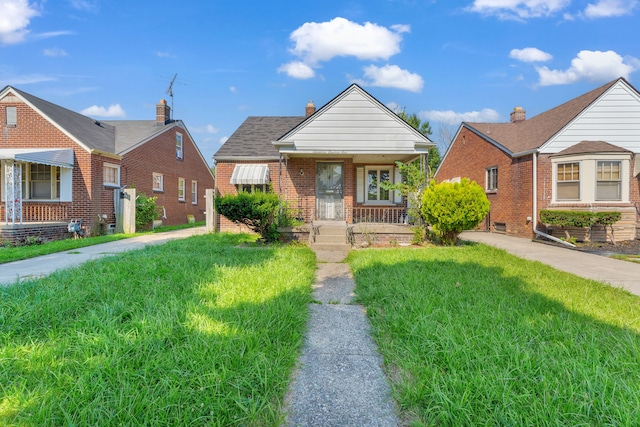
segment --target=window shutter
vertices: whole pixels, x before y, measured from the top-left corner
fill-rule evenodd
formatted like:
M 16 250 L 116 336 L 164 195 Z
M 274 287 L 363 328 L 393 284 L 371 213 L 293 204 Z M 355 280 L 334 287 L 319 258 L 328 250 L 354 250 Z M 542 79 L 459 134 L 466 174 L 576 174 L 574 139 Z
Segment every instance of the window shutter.
M 364 177 L 365 179 L 364 172 L 364 167 L 357 167 L 356 170 L 356 202 L 359 203 L 364 203 Z
M 402 175 L 400 169 L 396 167 L 394 170 L 394 183 L 397 184 L 402 182 Z M 402 203 L 402 195 L 400 191 L 398 190 L 394 190 L 394 203 L 398 204 Z
M 62 167 L 60 170 L 60 202 L 72 202 L 72 177 L 73 169 L 69 168 Z

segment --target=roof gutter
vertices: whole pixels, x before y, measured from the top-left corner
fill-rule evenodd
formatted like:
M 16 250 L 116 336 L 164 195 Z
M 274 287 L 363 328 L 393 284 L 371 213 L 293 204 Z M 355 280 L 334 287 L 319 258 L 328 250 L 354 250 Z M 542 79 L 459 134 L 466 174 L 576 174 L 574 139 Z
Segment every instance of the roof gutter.
M 90 154 L 100 155 L 106 157 L 111 158 L 117 160 L 121 160 L 123 156 L 116 154 L 107 152 L 100 150 L 94 149 L 90 149 Z
M 533 201 L 533 216 L 532 214 L 533 222 L 533 232 L 537 235 L 555 242 L 560 243 L 569 247 L 575 248 L 575 245 L 566 241 L 562 240 L 543 232 L 537 229 L 537 153 L 537 149 L 532 152 L 533 156 L 533 165 L 532 169 L 533 173 Z

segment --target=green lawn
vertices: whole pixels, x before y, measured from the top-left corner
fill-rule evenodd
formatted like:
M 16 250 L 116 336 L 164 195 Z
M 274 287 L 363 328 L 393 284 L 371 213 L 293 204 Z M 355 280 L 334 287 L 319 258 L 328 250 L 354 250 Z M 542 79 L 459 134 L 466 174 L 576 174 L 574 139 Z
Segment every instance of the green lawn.
M 469 245 L 449 248 L 397 249 L 353 251 L 348 259 L 356 279 L 358 300 L 365 305 L 382 355 L 393 392 L 405 423 L 419 426 L 638 426 L 640 416 L 640 298 L 618 289 L 563 273 L 541 264 L 520 259 L 487 245 Z
M 206 234 L 90 262 L 74 270 L 56 273 L 47 278 L 0 289 L 0 425 L 35 426 L 105 426 L 278 425 L 282 420 L 282 404 L 290 374 L 301 347 L 315 271 L 315 257 L 308 248 L 291 246 L 251 246 L 253 238 L 245 235 Z
M 0 264 L 16 261 L 59 252 L 76 249 L 88 246 L 124 239 L 152 232 L 162 232 L 205 225 L 203 221 L 193 224 L 185 224 L 174 226 L 161 227 L 154 230 L 140 232 L 132 235 L 119 234 L 115 234 L 100 236 L 95 236 L 78 239 L 69 239 L 50 241 L 43 244 L 26 245 L 18 246 L 0 246 Z

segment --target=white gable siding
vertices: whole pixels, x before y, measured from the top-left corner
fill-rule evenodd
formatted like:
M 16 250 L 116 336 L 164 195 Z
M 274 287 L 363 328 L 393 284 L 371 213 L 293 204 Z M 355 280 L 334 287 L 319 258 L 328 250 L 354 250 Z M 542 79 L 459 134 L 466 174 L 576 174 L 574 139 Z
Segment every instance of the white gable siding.
M 636 153 L 640 153 L 640 98 L 635 91 L 622 82 L 619 82 L 591 105 L 541 148 L 541 153 L 557 153 L 582 141 L 603 141 L 627 149 Z
M 280 141 L 284 143 L 294 143 L 293 150 L 297 152 L 310 153 L 324 153 L 328 152 L 349 154 L 366 153 L 404 153 L 409 154 L 416 153 L 416 143 L 424 144 L 429 142 L 424 140 L 394 114 L 368 97 L 360 91 L 354 88 L 325 109 L 321 110 L 313 119 Z M 418 152 L 426 152 L 426 147 Z

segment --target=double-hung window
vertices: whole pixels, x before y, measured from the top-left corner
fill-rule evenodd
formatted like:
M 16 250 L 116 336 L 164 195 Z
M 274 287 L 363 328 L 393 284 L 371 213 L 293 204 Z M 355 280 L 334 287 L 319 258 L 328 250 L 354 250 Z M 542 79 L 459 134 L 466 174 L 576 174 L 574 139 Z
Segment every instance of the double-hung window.
M 185 179 L 183 178 L 178 178 L 178 197 L 179 201 L 185 201 Z
M 104 163 L 103 166 L 103 185 L 111 187 L 120 187 L 120 166 L 114 164 Z
M 164 190 L 164 178 L 163 174 L 154 172 L 153 175 L 153 184 L 152 190 L 155 192 L 163 192 Z
M 487 169 L 486 170 L 486 191 L 490 192 L 493 191 L 497 191 L 498 183 L 498 168 L 496 167 L 492 167 Z
M 176 133 L 176 158 L 179 159 L 183 159 L 183 135 L 180 133 Z
M 556 200 L 580 200 L 580 162 L 572 162 L 570 163 L 558 163 L 557 165 Z
M 621 200 L 621 161 L 597 161 L 597 168 L 596 200 L 601 200 L 614 201 Z
M 367 168 L 366 173 L 367 186 L 366 189 L 366 202 L 391 202 L 391 191 L 387 189 L 383 188 L 383 183 L 391 183 L 392 168 L 387 167 L 385 168 Z
M 192 179 L 191 184 L 191 203 L 195 205 L 196 204 L 198 203 L 197 194 L 197 181 L 193 181 Z
M 8 106 L 5 111 L 6 117 L 6 126 L 9 127 L 16 127 L 17 125 L 17 107 L 12 106 Z

